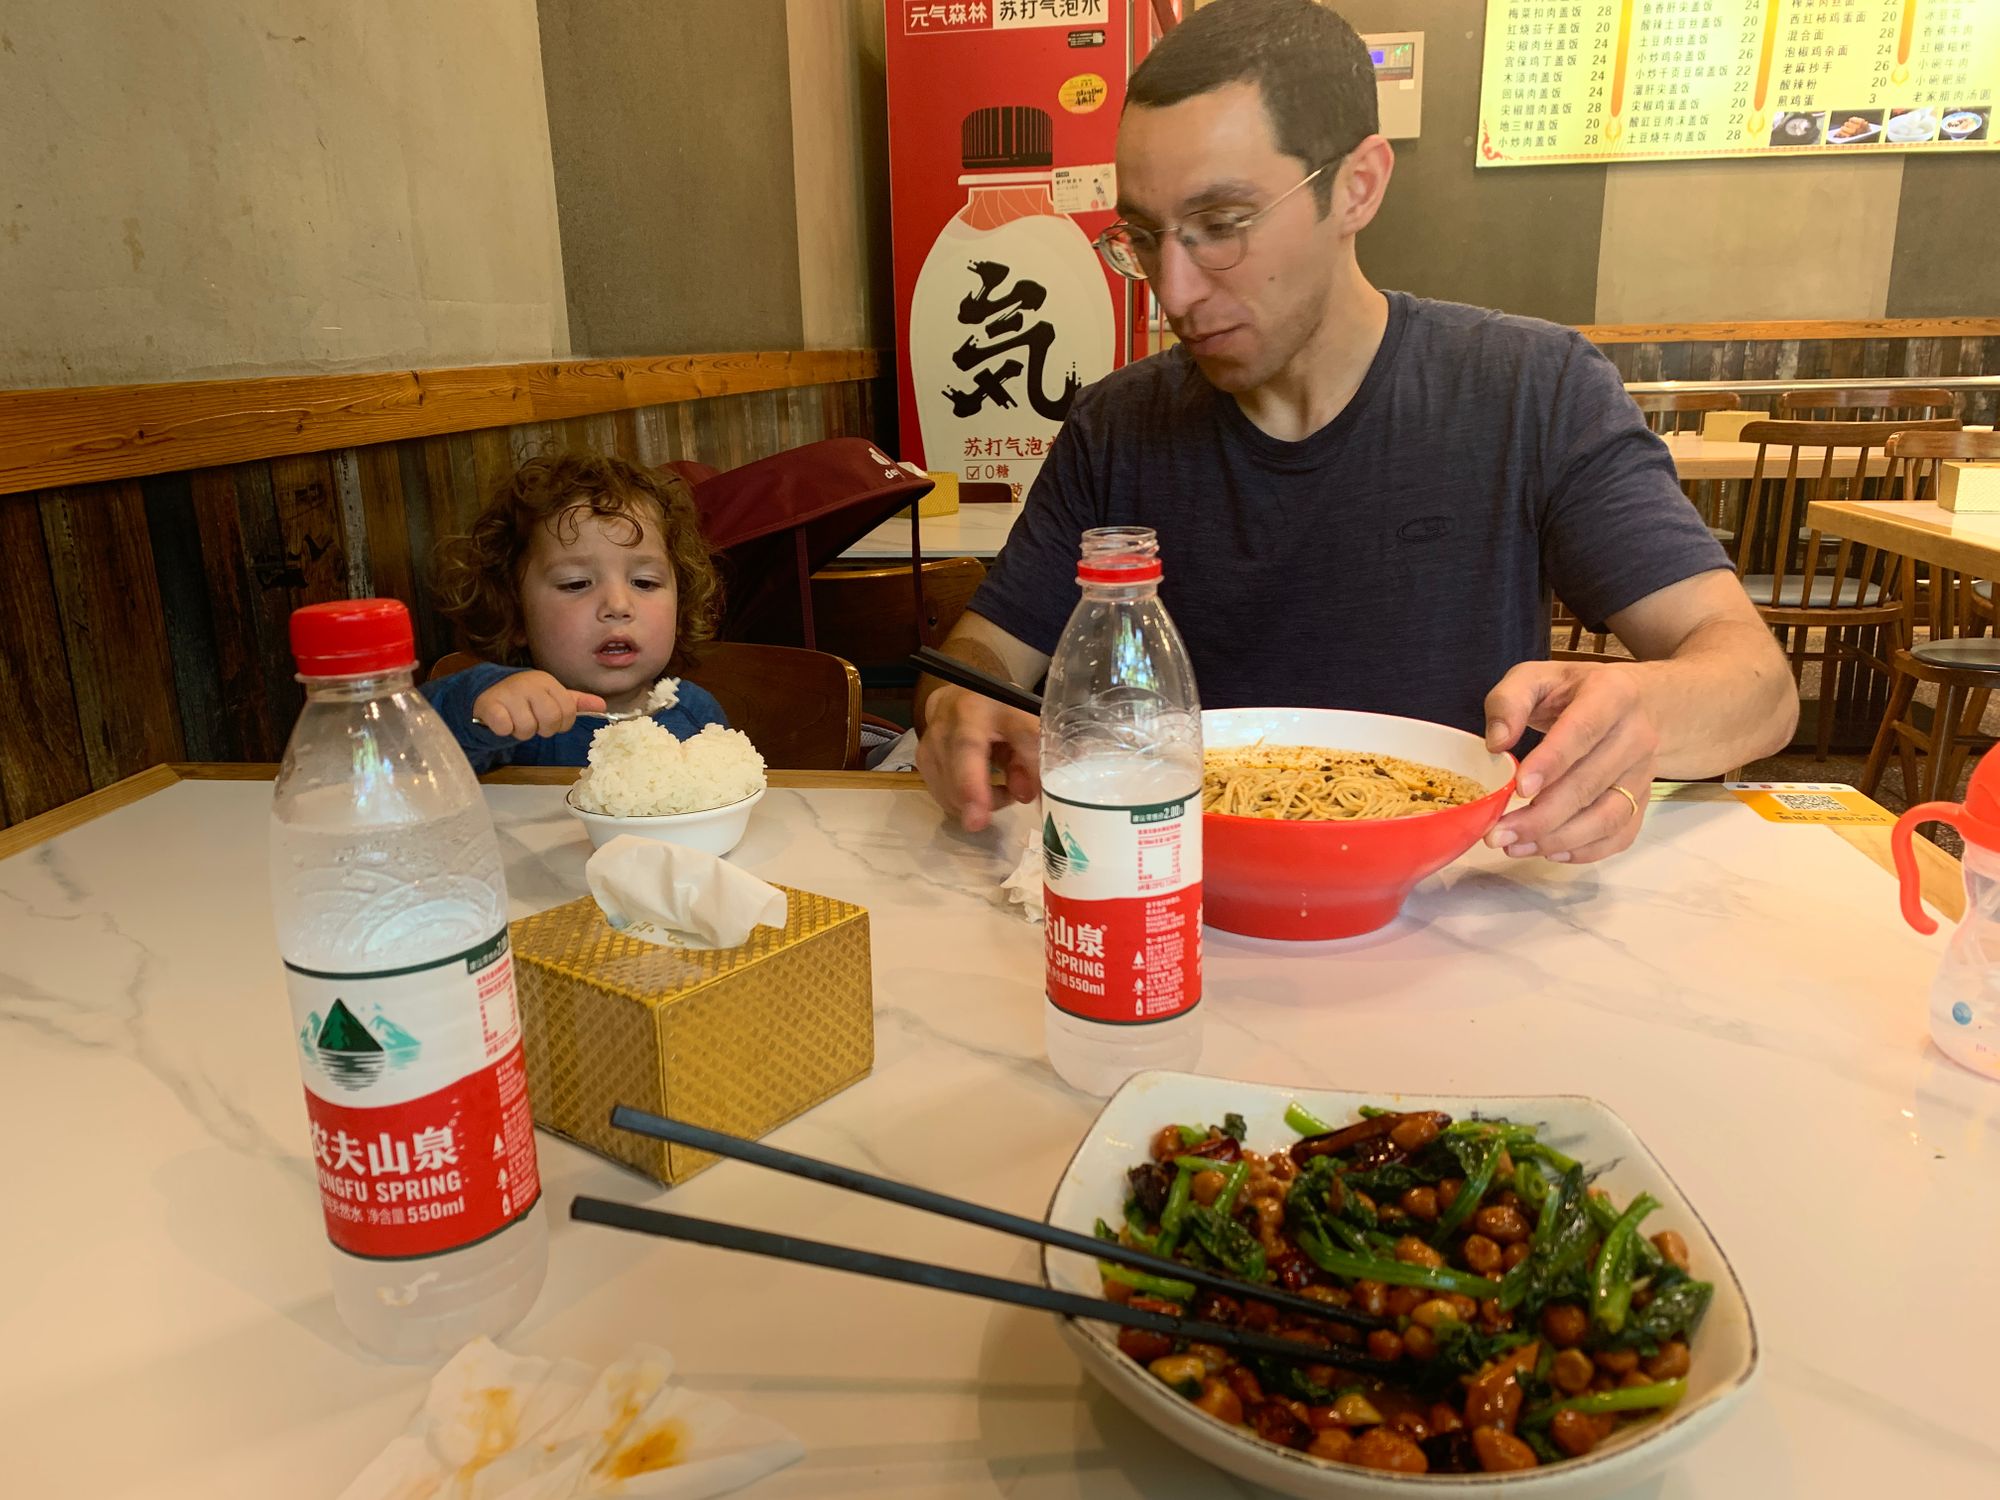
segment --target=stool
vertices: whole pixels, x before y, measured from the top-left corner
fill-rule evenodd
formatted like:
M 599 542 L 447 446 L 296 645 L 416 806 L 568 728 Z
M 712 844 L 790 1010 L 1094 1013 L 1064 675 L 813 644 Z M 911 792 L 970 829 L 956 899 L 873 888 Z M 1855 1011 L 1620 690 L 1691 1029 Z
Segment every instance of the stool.
M 1895 652 L 1891 664 L 1893 690 L 1863 774 L 1861 790 L 1871 797 L 1878 785 L 1891 748 L 1897 753 L 1904 775 L 1908 804 L 1947 799 L 1956 787 L 1966 759 L 1972 749 L 1991 694 L 2000 684 L 2000 639 L 1980 636 L 1946 638 Z M 1911 713 L 1915 690 L 1920 682 L 1938 686 L 1939 699 L 1929 733 L 1917 726 Z M 1920 787 L 1916 762 L 1918 750 L 1927 757 L 1924 780 Z

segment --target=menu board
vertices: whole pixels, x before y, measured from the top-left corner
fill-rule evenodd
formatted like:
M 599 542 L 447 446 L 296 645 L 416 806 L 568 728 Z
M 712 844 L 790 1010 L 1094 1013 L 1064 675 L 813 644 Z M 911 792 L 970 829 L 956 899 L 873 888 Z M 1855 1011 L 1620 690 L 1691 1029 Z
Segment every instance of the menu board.
M 1488 0 L 1476 162 L 1480 167 L 1742 156 L 1803 156 L 1890 151 L 1958 152 L 1996 149 L 1991 109 L 2000 92 L 2000 0 Z

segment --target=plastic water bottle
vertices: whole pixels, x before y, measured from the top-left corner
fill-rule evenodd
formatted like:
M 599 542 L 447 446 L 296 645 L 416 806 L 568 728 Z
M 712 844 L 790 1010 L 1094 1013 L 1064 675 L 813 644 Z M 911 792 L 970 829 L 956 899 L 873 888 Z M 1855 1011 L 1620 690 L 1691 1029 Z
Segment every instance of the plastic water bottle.
M 1892 833 L 1892 849 L 1901 886 L 1902 912 L 1913 927 L 1926 934 L 1936 931 L 1937 923 L 1921 908 L 1919 875 L 1911 840 L 1918 824 L 1940 820 L 1958 829 L 1964 837 L 1963 864 L 1967 904 L 1931 988 L 1929 1031 L 1944 1054 L 1976 1073 L 2000 1081 L 2000 760 L 1989 754 L 1977 764 L 1963 804 L 1938 802 L 1916 805 L 1902 815 Z
M 310 1146 L 329 1238 L 336 1309 L 359 1343 L 387 1359 L 422 1361 L 447 1355 L 478 1335 L 498 1336 L 522 1319 L 546 1275 L 547 1242 L 511 960 L 502 862 L 479 785 L 449 730 L 413 687 L 414 643 L 406 607 L 388 599 L 313 605 L 293 614 L 290 638 L 307 698 L 277 778 L 271 827 L 271 892 L 310 1124 Z
M 1041 717 L 1042 844 L 1045 877 L 1046 1045 L 1051 1064 L 1065 1081 L 1092 1094 L 1108 1095 L 1134 1072 L 1150 1068 L 1192 1068 L 1201 1050 L 1201 728 L 1198 695 L 1185 645 L 1158 596 L 1161 571 L 1155 534 L 1145 528 L 1107 528 L 1084 532 L 1078 574 L 1083 593 L 1051 661 Z

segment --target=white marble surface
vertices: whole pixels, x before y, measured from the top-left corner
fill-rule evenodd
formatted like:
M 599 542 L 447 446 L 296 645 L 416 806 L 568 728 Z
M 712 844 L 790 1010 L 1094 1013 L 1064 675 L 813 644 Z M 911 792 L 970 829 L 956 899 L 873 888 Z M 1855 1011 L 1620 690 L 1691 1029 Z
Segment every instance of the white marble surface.
M 1024 507 L 1017 503 L 963 503 L 955 514 L 921 518 L 919 535 L 925 556 L 934 558 L 968 556 L 990 561 L 999 553 Z M 912 526 L 906 510 L 881 523 L 841 555 L 845 561 L 908 561 L 912 552 Z
M 1735 1419 L 1643 1497 L 1993 1494 L 2000 1465 L 1992 1374 L 2000 1317 L 1986 1274 L 2000 1235 L 2000 1089 L 1955 1068 L 1925 1041 L 1924 995 L 1939 943 L 1901 928 L 1889 877 L 1824 829 L 1768 825 L 1740 805 L 1661 805 L 1636 851 L 1601 868 L 1508 862 L 1482 849 L 1418 891 L 1406 916 L 1383 934 L 1343 945 L 1295 949 L 1209 934 L 1207 1072 L 1381 1091 L 1591 1092 L 1611 1104 L 1652 1145 L 1734 1257 L 1761 1326 L 1764 1373 Z M 267 784 L 185 782 L 0 864 L 0 1126 L 6 1223 L 0 1239 L 0 1493 L 30 1497 L 331 1498 L 414 1410 L 428 1373 L 357 1357 L 334 1321 L 263 877 Z M 1030 1278 L 1026 1245 L 729 1163 L 670 1193 L 544 1135 L 541 1152 L 554 1233 L 548 1288 L 511 1345 L 600 1363 L 640 1338 L 672 1348 L 691 1382 L 792 1426 L 810 1457 L 756 1492 L 774 1496 L 1193 1497 L 1245 1491 L 1161 1443 L 1092 1388 L 1041 1315 L 569 1224 L 565 1204 L 584 1191 Z M 772 792 L 738 855 L 756 872 L 867 904 L 873 914 L 879 1062 L 872 1077 L 777 1133 L 781 1144 L 1036 1215 L 1095 1105 L 1058 1084 L 1041 1057 L 1040 935 L 991 896 L 1027 829 L 1017 809 L 1007 839 L 948 831 L 918 791 Z M 491 787 L 518 914 L 580 894 L 586 842 L 552 788 Z

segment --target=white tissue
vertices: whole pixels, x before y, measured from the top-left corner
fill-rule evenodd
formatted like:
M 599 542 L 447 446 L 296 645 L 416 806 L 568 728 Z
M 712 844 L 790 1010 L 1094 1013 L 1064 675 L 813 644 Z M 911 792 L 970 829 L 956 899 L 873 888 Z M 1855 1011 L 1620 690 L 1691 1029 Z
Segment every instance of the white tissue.
M 665 1351 L 642 1345 L 595 1376 L 581 1363 L 511 1356 L 483 1337 L 468 1345 L 435 1376 L 422 1409 L 407 1429 L 342 1493 L 341 1500 L 557 1500 L 604 1495 L 704 1500 L 748 1484 L 800 1459 L 804 1449 L 783 1427 L 671 1383 L 672 1360 Z
M 1033 924 L 1044 921 L 1044 867 L 1040 818 L 1029 826 L 1025 847 L 1015 870 L 1002 882 L 1000 887 L 1009 903 L 1020 904 L 1024 918 Z
M 732 948 L 743 944 L 757 925 L 784 928 L 788 912 L 787 894 L 735 865 L 703 851 L 622 834 L 602 845 L 587 862 L 585 873 L 590 892 L 614 930 L 659 945 L 695 949 Z

